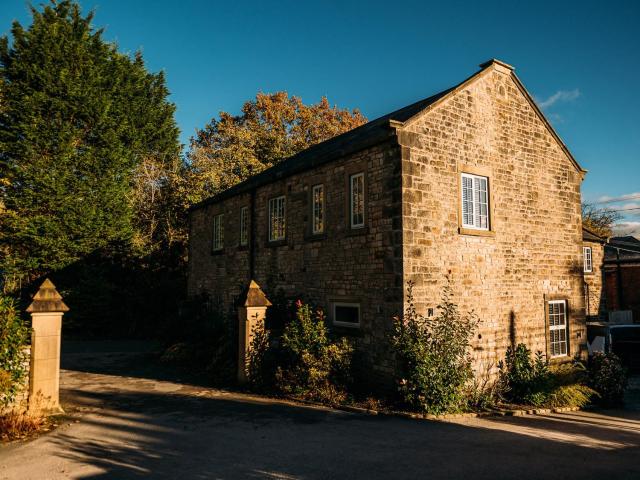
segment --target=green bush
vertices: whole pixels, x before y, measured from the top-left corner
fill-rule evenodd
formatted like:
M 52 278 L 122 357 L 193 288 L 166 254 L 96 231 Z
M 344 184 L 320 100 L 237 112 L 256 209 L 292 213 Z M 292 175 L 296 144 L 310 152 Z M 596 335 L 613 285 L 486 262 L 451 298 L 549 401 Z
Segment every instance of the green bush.
M 549 389 L 551 377 L 548 367 L 541 352 L 537 352 L 533 359 L 529 348 L 524 344 L 518 344 L 515 349 L 509 347 L 506 352 L 505 361 L 499 363 L 500 381 L 503 387 L 503 394 L 506 400 L 514 403 L 537 406 L 542 406 L 547 399 L 546 393 Z
M 589 368 L 589 384 L 599 395 L 601 404 L 605 406 L 615 406 L 623 404 L 624 393 L 628 385 L 628 373 L 617 356 L 613 353 L 595 353 L 590 361 Z
M 337 402 L 345 400 L 347 387 L 350 382 L 350 368 L 353 349 L 349 342 L 344 338 L 336 340 L 331 339 L 321 310 L 313 311 L 310 306 L 299 301 L 296 304 L 296 316 L 284 326 L 282 337 L 272 342 L 268 333 L 261 327 L 254 331 L 252 350 L 249 360 L 248 374 L 250 385 L 259 390 L 269 389 L 271 385 L 279 392 L 322 401 Z
M 16 307 L 13 298 L 0 294 L 0 407 L 8 405 L 14 401 L 16 395 L 23 386 L 24 378 L 27 373 L 25 346 L 28 341 L 28 330 L 24 323 L 17 313 Z
M 408 284 L 408 305 L 403 317 L 395 319 L 392 343 L 396 359 L 396 379 L 402 402 L 405 407 L 433 414 L 438 414 L 462 410 L 467 402 L 467 385 L 473 377 L 470 354 L 470 341 L 478 325 L 478 318 L 472 313 L 460 314 L 457 305 L 451 301 L 451 290 L 449 286 L 444 289 L 441 303 L 438 307 L 439 314 L 435 317 L 424 317 L 416 312 L 412 291 L 413 283 Z
M 508 348 L 506 354 L 505 361 L 499 363 L 501 388 L 503 399 L 511 403 L 530 406 L 551 408 L 572 407 L 582 407 L 590 403 L 594 397 L 598 396 L 597 392 L 588 386 L 587 371 L 582 363 L 576 362 L 563 364 L 553 367 L 549 367 L 542 353 L 538 352 L 532 357 L 531 352 L 525 344 L 518 344 L 515 349 Z

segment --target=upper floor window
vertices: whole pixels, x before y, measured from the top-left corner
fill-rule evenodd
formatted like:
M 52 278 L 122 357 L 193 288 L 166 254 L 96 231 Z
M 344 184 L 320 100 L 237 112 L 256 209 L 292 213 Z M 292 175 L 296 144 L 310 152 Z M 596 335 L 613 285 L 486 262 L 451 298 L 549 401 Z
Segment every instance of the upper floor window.
M 240 211 L 240 242 L 239 242 L 241 246 L 246 246 L 248 243 L 248 206 L 243 206 Z
M 550 357 L 558 357 L 568 355 L 567 328 L 567 321 L 566 300 L 555 300 L 548 302 L 549 346 L 550 344 Z
M 590 247 L 583 247 L 583 269 L 585 273 L 590 273 L 593 271 L 592 254 L 592 248 Z
M 462 173 L 461 176 L 462 196 L 461 200 L 462 204 L 462 226 L 465 228 L 481 230 L 489 230 L 490 226 L 489 211 L 489 204 L 488 177 Z
M 324 232 L 325 215 L 324 200 L 324 186 L 321 184 L 313 186 L 312 190 L 312 234 L 319 234 Z
M 218 251 L 222 250 L 224 243 L 224 224 L 223 226 L 224 218 L 224 214 L 219 214 L 213 217 L 213 234 L 212 251 Z
M 285 196 L 279 196 L 269 200 L 268 212 L 269 224 L 269 241 L 276 241 L 285 239 L 286 226 L 285 221 Z
M 350 176 L 350 224 L 351 228 L 360 228 L 364 227 L 365 223 L 364 205 L 365 199 L 365 195 L 364 191 L 365 187 L 364 180 L 364 173 L 360 173 Z

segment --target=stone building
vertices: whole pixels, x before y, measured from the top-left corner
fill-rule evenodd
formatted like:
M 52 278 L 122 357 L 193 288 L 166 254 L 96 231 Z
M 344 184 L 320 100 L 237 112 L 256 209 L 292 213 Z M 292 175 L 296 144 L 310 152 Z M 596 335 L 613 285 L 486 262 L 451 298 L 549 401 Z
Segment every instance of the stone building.
M 586 354 L 584 258 L 580 187 L 586 172 L 577 163 L 509 65 L 493 59 L 481 65 L 480 71 L 457 85 L 306 150 L 232 188 L 191 208 L 190 216 L 189 293 L 207 292 L 228 310 L 252 278 L 272 297 L 281 289 L 288 297 L 301 296 L 324 308 L 336 333 L 352 336 L 370 363 L 372 375 L 384 377 L 393 370 L 387 341 L 393 320 L 407 305 L 407 283 L 411 280 L 417 309 L 424 315 L 436 315 L 443 288 L 449 281 L 457 304 L 464 310 L 475 310 L 481 322 L 473 343 L 477 369 L 493 368 L 510 344 L 523 342 L 557 362 Z

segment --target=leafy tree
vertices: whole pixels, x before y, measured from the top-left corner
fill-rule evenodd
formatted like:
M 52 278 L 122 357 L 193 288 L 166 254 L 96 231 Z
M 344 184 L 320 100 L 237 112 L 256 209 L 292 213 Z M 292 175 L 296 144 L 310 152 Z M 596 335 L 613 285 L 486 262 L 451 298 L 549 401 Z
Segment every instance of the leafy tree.
M 600 208 L 588 203 L 582 203 L 582 217 L 583 225 L 588 229 L 601 236 L 606 237 L 611 237 L 614 224 L 622 218 L 620 213 L 614 210 L 606 208 Z
M 2 97 L 0 116 L 0 203 L 5 209 L 0 215 L 0 252 L 5 252 L 1 262 L 6 274 L 28 274 L 32 277 L 47 271 L 59 269 L 113 241 L 129 241 L 134 235 L 135 219 L 130 190 L 142 158 L 175 156 L 179 153 L 178 132 L 173 116 L 175 108 L 167 99 L 168 93 L 163 73 L 154 74 L 147 72 L 140 52 L 133 57 L 118 52 L 116 45 L 102 39 L 103 30 L 92 27 L 93 13 L 83 16 L 78 4 L 70 0 L 53 1 L 39 10 L 31 6 L 32 23 L 27 29 L 15 21 L 11 30 L 12 42 L 6 37 L 0 38 L 0 90 Z
M 366 122 L 366 118 L 357 110 L 350 111 L 331 106 L 325 96 L 317 104 L 305 105 L 299 97 L 289 96 L 285 91 L 272 94 L 259 93 L 254 100 L 245 102 L 240 115 L 236 116 L 221 111 L 218 119 L 214 119 L 201 130 L 197 131 L 196 136 L 192 139 L 183 198 L 190 204 L 226 189 L 310 146 L 350 130 Z

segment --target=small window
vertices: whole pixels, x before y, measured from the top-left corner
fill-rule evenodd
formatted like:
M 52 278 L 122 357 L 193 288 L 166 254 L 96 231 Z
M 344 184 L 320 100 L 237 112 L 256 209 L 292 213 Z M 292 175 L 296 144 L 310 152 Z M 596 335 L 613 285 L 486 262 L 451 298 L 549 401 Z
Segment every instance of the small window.
M 246 246 L 248 243 L 248 207 L 245 206 L 240 209 L 240 242 L 239 242 L 241 246 Z
M 333 323 L 338 326 L 342 326 L 356 328 L 360 327 L 360 304 L 356 303 L 344 303 L 338 302 L 333 304 Z
M 593 271 L 592 256 L 592 248 L 590 247 L 583 247 L 583 262 L 584 272 L 586 273 L 590 273 Z
M 269 200 L 269 241 L 275 241 L 284 240 L 286 228 L 285 221 L 285 196 L 280 196 Z
M 219 251 L 223 249 L 224 243 L 224 214 L 219 214 L 214 216 L 213 223 L 213 234 L 212 251 Z
M 365 226 L 364 205 L 365 199 L 364 186 L 364 173 L 358 173 L 350 177 L 350 222 L 351 228 L 361 228 Z
M 566 300 L 548 301 L 548 315 L 550 342 L 550 357 L 559 357 L 568 355 L 567 334 L 567 323 Z
M 489 230 L 490 226 L 489 211 L 489 203 L 488 178 L 486 177 L 463 173 L 461 177 L 462 189 L 461 195 L 462 209 L 462 226 L 465 228 L 481 230 Z
M 324 208 L 324 186 L 321 184 L 313 186 L 312 190 L 312 234 L 320 234 L 324 232 L 324 219 L 325 215 Z

